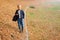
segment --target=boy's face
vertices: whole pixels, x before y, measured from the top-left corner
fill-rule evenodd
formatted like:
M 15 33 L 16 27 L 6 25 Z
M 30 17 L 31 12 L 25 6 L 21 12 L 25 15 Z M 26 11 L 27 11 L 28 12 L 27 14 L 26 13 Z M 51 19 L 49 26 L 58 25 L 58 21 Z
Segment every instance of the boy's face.
M 21 10 L 21 5 L 19 5 L 17 6 L 18 10 Z

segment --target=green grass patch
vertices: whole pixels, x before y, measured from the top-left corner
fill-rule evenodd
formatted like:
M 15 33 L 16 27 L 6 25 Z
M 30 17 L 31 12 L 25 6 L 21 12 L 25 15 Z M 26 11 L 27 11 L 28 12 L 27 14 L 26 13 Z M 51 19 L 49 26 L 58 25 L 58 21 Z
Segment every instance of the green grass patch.
M 60 10 L 60 6 L 55 6 L 47 9 L 50 10 L 55 10 L 53 11 L 57 10 Z
M 35 14 L 31 12 L 29 14 L 30 18 L 35 18 Z

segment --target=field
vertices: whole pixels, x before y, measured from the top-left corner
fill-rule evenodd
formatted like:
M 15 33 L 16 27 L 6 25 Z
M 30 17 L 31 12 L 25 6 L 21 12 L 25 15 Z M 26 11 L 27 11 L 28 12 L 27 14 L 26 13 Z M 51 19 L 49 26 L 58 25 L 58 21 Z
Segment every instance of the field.
M 26 0 L 25 1 L 23 0 L 17 0 L 19 1 L 15 0 L 7 0 L 3 1 L 5 0 L 0 0 L 0 6 L 1 4 L 0 9 L 0 40 L 21 40 L 21 38 L 23 38 L 23 40 L 24 40 L 26 36 L 25 35 L 26 31 L 25 33 L 26 28 L 25 30 L 24 28 L 24 33 L 19 33 L 18 31 L 17 22 L 13 22 L 12 19 L 16 9 L 17 9 L 16 6 L 18 4 L 22 4 L 23 7 L 21 7 L 25 10 L 26 7 L 28 6 L 28 7 L 32 6 L 34 8 L 29 8 L 26 12 L 26 19 L 27 17 L 26 24 L 28 25 L 26 25 L 28 29 L 28 39 L 31 40 L 60 40 L 60 3 L 59 2 L 55 2 L 46 4 L 43 0 L 43 3 L 42 0 L 37 0 L 39 1 L 35 0 L 28 0 L 30 1 Z M 21 36 L 22 36 L 22 37 L 21 37 Z

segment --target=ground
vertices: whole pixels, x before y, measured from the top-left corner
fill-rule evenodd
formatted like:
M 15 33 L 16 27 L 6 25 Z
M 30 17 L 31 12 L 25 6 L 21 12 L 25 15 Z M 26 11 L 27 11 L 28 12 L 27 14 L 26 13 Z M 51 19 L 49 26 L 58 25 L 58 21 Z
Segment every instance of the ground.
M 0 0 L 0 40 L 25 40 L 27 38 L 30 40 L 60 40 L 60 3 L 58 3 L 58 2 L 54 4 L 55 3 L 50 4 L 46 4 L 44 0 L 37 0 L 39 1 L 35 0 L 17 0 L 19 1 L 15 0 Z M 26 26 L 25 29 L 24 27 L 24 32 L 23 33 L 19 33 L 18 26 L 17 27 L 17 22 L 13 22 L 12 19 L 17 8 L 17 6 L 16 8 L 17 4 L 22 4 L 23 11 L 24 10 L 28 7 L 32 6 L 35 8 L 28 8 L 26 12 L 26 18 L 27 20 L 25 22 Z M 26 28 L 27 26 L 28 32 L 28 33 L 27 35 Z M 28 35 L 28 37 L 26 36 Z M 56 5 L 55 6 L 55 4 L 56 4 Z

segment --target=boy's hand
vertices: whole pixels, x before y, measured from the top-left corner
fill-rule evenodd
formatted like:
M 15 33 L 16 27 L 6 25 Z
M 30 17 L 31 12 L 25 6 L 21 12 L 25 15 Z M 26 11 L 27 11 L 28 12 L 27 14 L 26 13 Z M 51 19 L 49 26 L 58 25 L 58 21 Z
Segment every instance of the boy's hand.
M 19 14 L 14 14 L 17 15 Z

